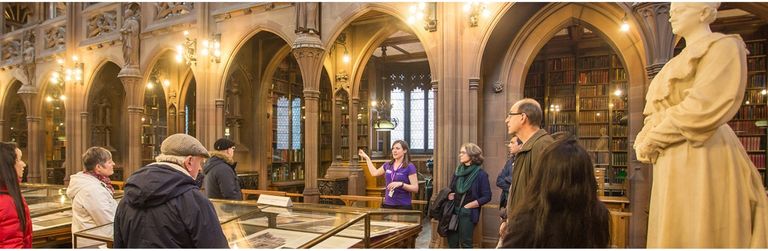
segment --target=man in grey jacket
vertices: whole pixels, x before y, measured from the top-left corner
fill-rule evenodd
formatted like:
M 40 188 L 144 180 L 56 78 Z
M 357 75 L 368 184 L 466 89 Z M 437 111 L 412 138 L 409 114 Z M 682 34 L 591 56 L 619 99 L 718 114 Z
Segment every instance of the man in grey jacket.
M 206 163 L 203 169 L 205 175 L 204 184 L 206 195 L 210 198 L 236 200 L 242 199 L 239 183 L 235 169 L 237 164 L 234 160 L 235 143 L 229 139 L 221 138 L 214 143 L 214 147 L 215 151 L 210 152 L 211 157 Z

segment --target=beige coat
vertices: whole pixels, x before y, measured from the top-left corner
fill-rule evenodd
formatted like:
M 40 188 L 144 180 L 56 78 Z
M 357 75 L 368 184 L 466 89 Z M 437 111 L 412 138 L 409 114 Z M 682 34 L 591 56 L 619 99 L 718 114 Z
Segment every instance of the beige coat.
M 669 248 L 690 247 L 705 248 L 768 247 L 768 203 L 760 176 L 734 132 L 726 123 L 736 114 L 742 102 L 746 85 L 747 70 L 745 45 L 739 36 L 714 33 L 683 49 L 681 54 L 670 60 L 653 80 L 646 97 L 645 125 L 637 137 L 635 150 L 651 144 L 661 151 L 655 162 L 650 207 L 647 244 L 649 248 Z M 644 159 L 638 153 L 638 160 L 649 162 Z

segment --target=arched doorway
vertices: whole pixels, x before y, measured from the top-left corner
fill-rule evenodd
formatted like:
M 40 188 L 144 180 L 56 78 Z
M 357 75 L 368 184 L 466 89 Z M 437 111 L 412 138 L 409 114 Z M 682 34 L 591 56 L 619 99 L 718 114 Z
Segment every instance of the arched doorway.
M 16 142 L 21 150 L 26 154 L 27 140 L 27 133 L 28 129 L 27 124 L 27 112 L 24 103 L 21 98 L 17 93 L 23 84 L 19 81 L 14 81 L 6 94 L 5 104 L 3 104 L 4 109 L 3 113 L 4 115 L 3 119 L 5 122 L 3 128 L 4 132 L 3 133 L 4 137 L 3 141 Z M 29 168 L 26 168 L 22 181 L 26 182 L 26 179 Z
M 88 147 L 95 146 L 103 147 L 107 149 L 112 153 L 115 164 L 115 172 L 111 177 L 112 180 L 124 180 L 123 165 L 123 161 L 127 158 L 128 150 L 127 127 L 125 124 L 127 117 L 122 115 L 126 109 L 125 104 L 125 91 L 121 82 L 117 77 L 120 68 L 115 64 L 111 62 L 106 62 L 96 74 L 88 98 L 88 115 L 89 139 Z
M 48 177 L 47 182 L 53 184 L 64 184 L 66 172 L 64 165 L 66 157 L 67 136 L 66 138 L 65 104 L 66 96 L 64 96 L 64 82 L 58 74 L 54 74 L 49 80 L 45 82 L 46 86 L 44 98 L 43 111 L 44 120 L 43 125 L 45 133 L 44 140 L 46 168 Z

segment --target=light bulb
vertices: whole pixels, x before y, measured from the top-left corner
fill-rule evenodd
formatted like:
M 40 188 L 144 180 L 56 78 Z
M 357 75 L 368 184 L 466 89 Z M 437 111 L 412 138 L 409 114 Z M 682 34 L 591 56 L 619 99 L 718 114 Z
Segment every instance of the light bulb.
M 177 54 L 175 58 L 178 63 L 181 63 L 182 61 L 182 55 L 178 54 Z
M 377 106 L 377 101 L 371 101 L 371 106 L 373 107 Z
M 189 31 L 185 30 L 184 29 L 183 34 L 184 36 L 188 36 L 189 35 Z
M 468 14 L 471 9 L 471 4 L 472 3 L 469 2 L 465 3 L 463 7 L 463 10 L 466 14 L 467 12 Z
M 203 49 L 201 51 L 202 56 L 208 56 L 209 53 L 207 47 L 203 47 Z
M 350 55 L 346 53 L 345 53 L 342 58 L 342 61 L 345 63 L 349 63 L 351 59 L 350 60 Z
M 60 94 L 59 99 L 63 101 L 66 100 L 66 96 L 62 95 L 61 96 Z
M 620 97 L 622 94 L 622 90 L 620 89 L 618 89 L 614 91 L 614 95 L 618 97 Z
M 182 44 L 181 46 L 180 44 L 176 46 L 176 49 L 179 54 L 183 53 L 183 49 Z
M 625 21 L 623 21 L 620 27 L 620 30 L 623 32 L 628 32 L 630 28 L 629 24 Z
M 418 4 L 419 10 L 424 10 L 426 7 L 426 3 L 424 2 L 419 2 Z
M 57 62 L 59 65 L 63 65 L 64 64 L 64 60 L 60 58 L 59 59 L 58 57 Z
M 202 46 L 205 47 L 209 47 L 209 42 L 207 39 L 202 41 Z
M 407 23 L 410 24 L 414 24 L 416 19 L 414 16 L 409 16 L 407 20 Z
M 221 55 L 221 51 L 217 49 L 216 51 L 215 49 L 213 55 L 216 57 L 220 57 Z
M 72 59 L 74 62 L 78 62 L 79 58 L 77 55 L 73 55 L 72 58 Z
M 50 96 L 46 96 L 46 101 L 48 102 L 52 102 L 53 100 L 54 99 Z
M 491 17 L 490 16 L 491 14 L 489 10 L 484 8 L 482 12 L 481 11 L 481 15 L 485 18 Z
M 154 88 L 154 84 L 152 82 L 148 82 L 146 86 L 146 88 L 151 90 L 152 89 Z
M 164 87 L 168 87 L 170 85 L 170 81 L 167 79 L 166 79 L 162 81 L 162 83 Z

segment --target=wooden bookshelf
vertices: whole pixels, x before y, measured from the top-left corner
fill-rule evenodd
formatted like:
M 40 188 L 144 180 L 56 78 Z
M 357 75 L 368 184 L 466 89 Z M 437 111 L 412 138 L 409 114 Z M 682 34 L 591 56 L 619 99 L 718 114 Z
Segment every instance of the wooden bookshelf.
M 554 55 L 543 54 L 536 58 L 533 64 L 542 64 L 546 67 L 532 66 L 528 72 L 524 92 L 526 97 L 538 100 L 544 110 L 544 128 L 551 133 L 567 131 L 577 136 L 579 141 L 590 153 L 596 172 L 601 195 L 610 196 L 627 196 L 627 178 L 628 147 L 627 139 L 628 129 L 626 125 L 627 103 L 626 97 L 627 83 L 626 71 L 617 56 L 607 49 L 602 52 L 580 55 L 579 52 Z M 544 97 L 536 96 L 543 93 Z
M 338 115 L 337 119 L 338 125 L 335 127 L 339 129 L 338 138 L 338 146 L 337 150 L 336 155 L 341 157 L 341 160 L 345 161 L 349 161 L 350 155 L 350 151 L 349 147 L 350 145 L 349 128 L 350 124 L 349 101 L 349 96 L 346 91 L 340 90 L 336 92 L 335 103 L 336 114 Z
M 763 178 L 764 186 L 768 186 L 768 180 L 766 180 L 766 157 L 768 154 L 768 138 L 766 138 L 766 129 L 757 127 L 755 122 L 768 119 L 768 104 L 765 102 L 768 97 L 764 92 L 768 86 L 766 86 L 766 39 L 746 40 L 746 47 L 749 52 L 747 59 L 748 72 L 747 77 L 747 85 L 743 102 L 741 107 L 732 120 L 727 122 L 738 136 L 748 155 L 762 176 Z
M 371 133 L 369 124 L 370 118 L 369 94 L 368 89 L 368 85 L 367 78 L 365 78 L 361 81 L 358 93 L 359 100 L 358 104 L 357 125 L 357 148 L 359 149 L 363 149 L 366 153 L 370 153 L 369 148 L 369 134 Z M 351 149 L 356 152 L 357 149 Z
M 318 177 L 324 177 L 327 170 L 330 166 L 333 160 L 332 129 L 333 129 L 332 122 L 332 111 L 333 107 L 332 98 L 332 92 L 331 83 L 322 82 L 320 90 L 320 126 L 319 130 L 320 134 L 319 138 L 320 142 L 320 166 L 319 164 L 320 169 L 318 173 Z M 323 71 L 323 80 L 327 79 L 329 80 L 325 71 Z

